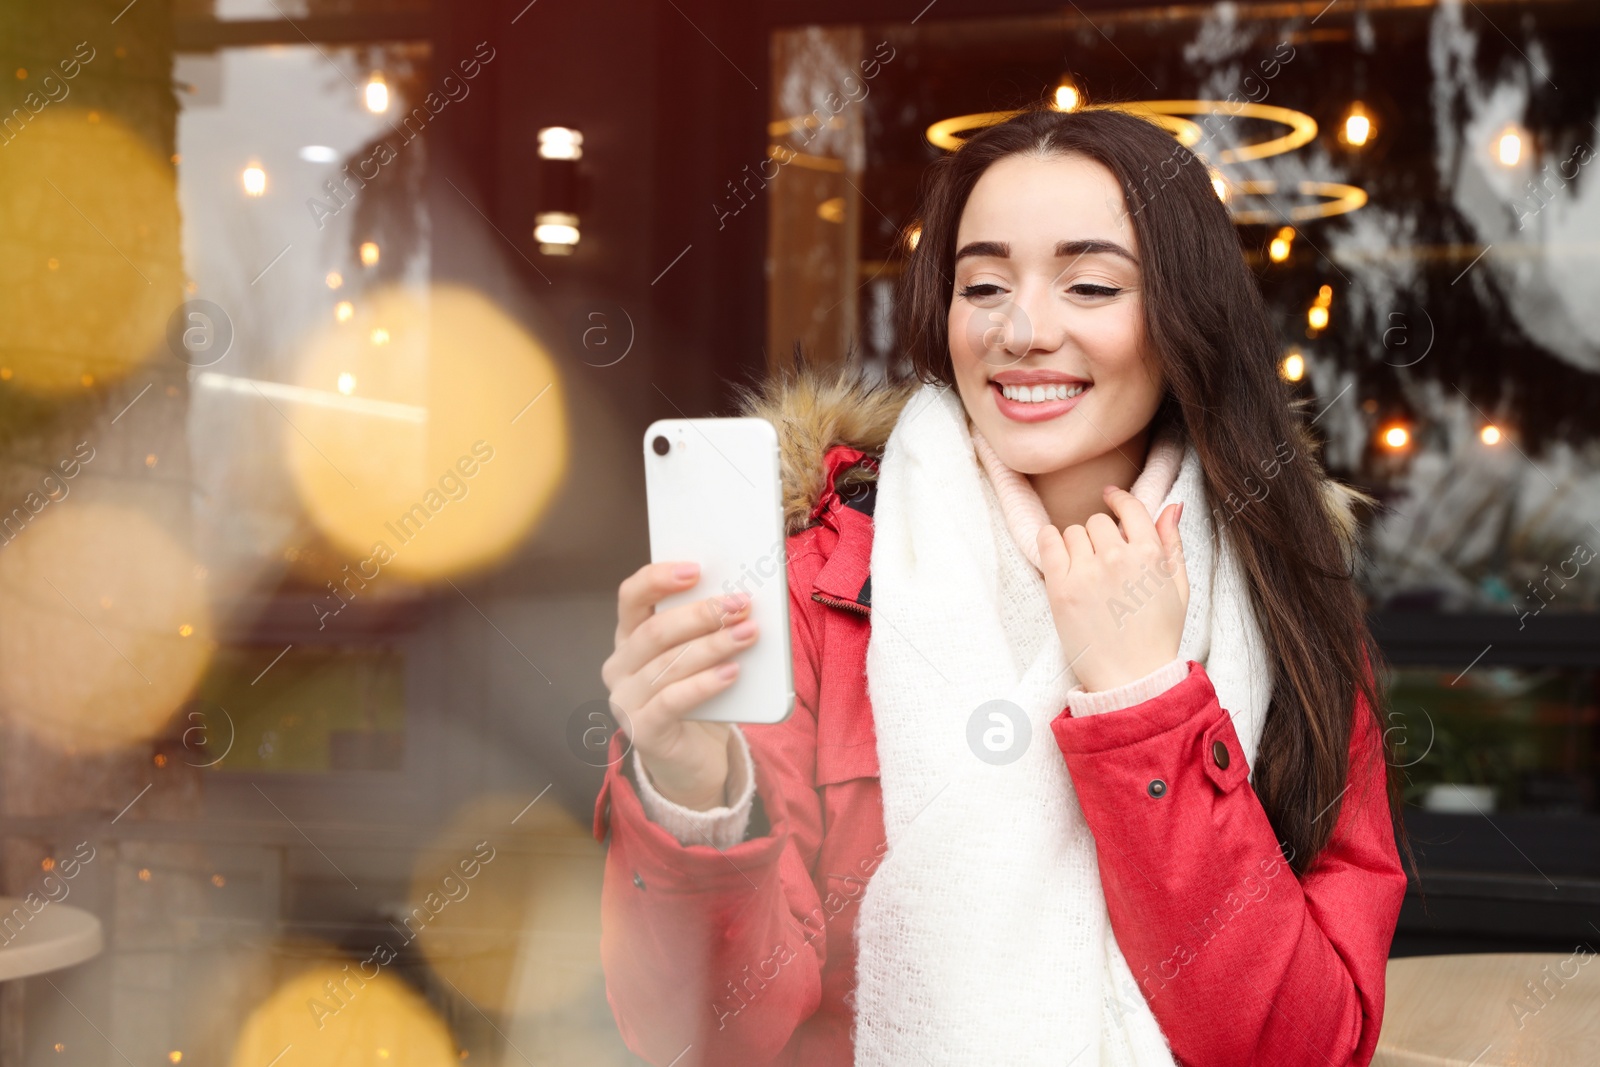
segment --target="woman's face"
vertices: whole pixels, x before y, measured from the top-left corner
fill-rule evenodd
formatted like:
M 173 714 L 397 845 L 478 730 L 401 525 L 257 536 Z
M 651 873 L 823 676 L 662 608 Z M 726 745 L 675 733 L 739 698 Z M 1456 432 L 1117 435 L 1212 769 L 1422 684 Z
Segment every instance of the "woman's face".
M 1158 371 L 1146 351 L 1138 248 L 1119 185 L 1107 167 L 1081 156 L 1012 155 L 992 164 L 976 183 L 959 221 L 948 329 L 955 381 L 969 417 L 1006 465 L 1026 475 L 1048 474 L 1105 455 L 1139 435 L 1151 422 L 1164 392 Z

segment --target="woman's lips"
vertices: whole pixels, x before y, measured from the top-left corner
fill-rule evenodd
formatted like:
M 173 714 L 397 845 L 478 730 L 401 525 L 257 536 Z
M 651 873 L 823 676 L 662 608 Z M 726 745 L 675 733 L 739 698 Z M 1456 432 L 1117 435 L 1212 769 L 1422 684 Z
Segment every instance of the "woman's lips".
M 1002 393 L 1000 383 L 992 381 L 988 384 L 993 393 L 998 410 L 1006 417 L 1019 422 L 1039 422 L 1059 417 L 1070 411 L 1086 397 L 1093 385 L 1085 384 L 1083 390 L 1075 396 L 1067 399 L 1036 402 L 1024 402 L 1008 399 Z

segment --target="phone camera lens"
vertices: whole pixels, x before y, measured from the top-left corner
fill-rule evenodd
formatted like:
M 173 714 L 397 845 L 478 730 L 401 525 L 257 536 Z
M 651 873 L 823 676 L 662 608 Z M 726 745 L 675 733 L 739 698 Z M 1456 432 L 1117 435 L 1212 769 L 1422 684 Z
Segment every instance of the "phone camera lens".
M 659 455 L 665 455 L 669 452 L 671 445 L 669 441 L 665 436 L 657 435 L 652 442 L 652 447 L 655 453 Z

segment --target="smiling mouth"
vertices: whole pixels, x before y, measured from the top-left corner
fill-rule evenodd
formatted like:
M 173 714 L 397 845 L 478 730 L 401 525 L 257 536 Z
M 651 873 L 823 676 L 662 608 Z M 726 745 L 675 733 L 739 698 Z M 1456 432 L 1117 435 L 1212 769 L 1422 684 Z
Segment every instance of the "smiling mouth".
M 1080 379 L 1068 381 L 1005 382 L 992 380 L 988 383 L 995 393 L 995 405 L 1000 414 L 1012 421 L 1022 423 L 1038 423 L 1060 418 L 1077 407 L 1093 384 Z
M 1071 399 L 1081 394 L 1087 387 L 1087 383 L 1061 383 L 1038 385 L 1012 385 L 996 383 L 1002 396 L 1011 401 L 1021 403 L 1041 403 L 1051 401 Z

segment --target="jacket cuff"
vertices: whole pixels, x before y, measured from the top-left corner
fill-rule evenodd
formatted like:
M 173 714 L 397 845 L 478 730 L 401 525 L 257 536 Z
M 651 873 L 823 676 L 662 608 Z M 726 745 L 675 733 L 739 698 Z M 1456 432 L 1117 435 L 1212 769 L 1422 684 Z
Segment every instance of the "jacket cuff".
M 1188 672 L 1186 661 L 1176 658 L 1146 676 L 1114 688 L 1093 692 L 1086 691 L 1080 686 L 1074 687 L 1067 695 L 1068 708 L 1073 716 L 1080 717 L 1125 709 L 1153 698 L 1169 690 L 1185 679 Z
M 754 776 L 751 772 L 752 758 L 747 741 L 738 726 L 731 727 L 728 749 L 729 772 L 724 805 L 703 811 L 692 809 L 668 800 L 653 785 L 636 748 L 632 753 L 640 803 L 649 819 L 669 832 L 683 845 L 708 844 L 719 850 L 725 850 L 743 841 L 752 814 L 754 794 Z
M 1176 791 L 1184 767 L 1199 768 L 1219 793 L 1228 793 L 1246 784 L 1251 771 L 1233 727 L 1232 716 L 1220 706 L 1213 684 L 1202 665 L 1192 660 L 1186 662 L 1188 673 L 1178 685 L 1154 698 L 1120 713 L 1079 718 L 1063 712 L 1050 725 L 1067 764 L 1086 816 L 1097 835 L 1096 810 L 1120 810 L 1128 795 L 1138 795 L 1140 811 L 1144 800 L 1158 799 L 1166 793 L 1147 791 L 1156 781 Z

